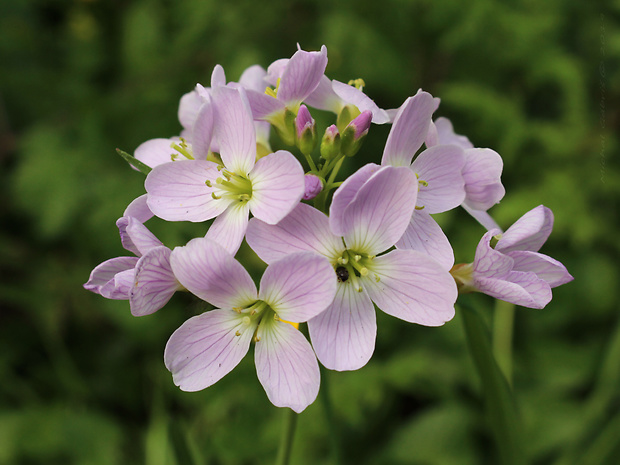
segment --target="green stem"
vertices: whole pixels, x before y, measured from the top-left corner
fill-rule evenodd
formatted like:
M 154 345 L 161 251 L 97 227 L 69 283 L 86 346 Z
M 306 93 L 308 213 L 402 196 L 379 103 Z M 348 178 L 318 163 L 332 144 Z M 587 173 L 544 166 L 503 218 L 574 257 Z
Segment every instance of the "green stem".
M 321 388 L 319 392 L 321 399 L 326 420 L 328 427 L 328 432 L 332 450 L 332 456 L 336 465 L 342 463 L 340 431 L 336 424 L 333 412 L 333 407 L 331 401 L 329 385 L 329 374 L 323 366 L 320 366 L 321 374 Z
M 276 465 L 287 465 L 289 464 L 296 427 L 298 414 L 288 408 L 284 408 L 284 424 L 277 458 Z
M 512 352 L 513 330 L 515 311 L 515 305 L 501 300 L 496 300 L 493 324 L 493 353 L 497 362 L 509 385 L 512 386 Z
M 303 153 L 307 161 L 312 172 L 317 173 L 319 172 L 310 154 Z
M 460 296 L 461 305 L 459 306 L 468 346 L 471 355 L 482 385 L 483 396 L 491 430 L 495 437 L 501 463 L 505 465 L 524 465 L 526 461 L 524 450 L 524 444 L 521 438 L 521 424 L 513 394 L 506 380 L 498 366 L 493 356 L 488 330 L 483 320 L 476 310 L 470 304 L 469 296 Z

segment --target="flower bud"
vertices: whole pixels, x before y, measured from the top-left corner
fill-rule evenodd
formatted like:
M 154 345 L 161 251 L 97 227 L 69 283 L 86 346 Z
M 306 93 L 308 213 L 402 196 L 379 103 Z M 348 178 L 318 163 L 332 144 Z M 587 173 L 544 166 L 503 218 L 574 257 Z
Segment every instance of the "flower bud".
M 355 155 L 361 146 L 361 143 L 363 139 L 367 134 L 371 124 L 372 118 L 372 111 L 366 110 L 348 124 L 342 135 L 342 144 L 341 151 L 347 156 L 351 156 Z
M 323 137 L 321 143 L 320 147 L 321 157 L 326 160 L 330 160 L 335 157 L 340 153 L 341 143 L 341 137 L 336 125 L 332 125 L 327 128 Z
M 305 105 L 301 105 L 298 112 L 295 122 L 296 126 L 297 144 L 301 152 L 306 155 L 310 155 L 316 146 L 317 138 L 315 121 L 312 117 L 309 111 Z
M 309 200 L 314 198 L 320 193 L 323 188 L 323 180 L 314 174 L 309 173 L 304 176 L 305 184 L 305 189 L 304 194 L 302 198 L 305 200 Z

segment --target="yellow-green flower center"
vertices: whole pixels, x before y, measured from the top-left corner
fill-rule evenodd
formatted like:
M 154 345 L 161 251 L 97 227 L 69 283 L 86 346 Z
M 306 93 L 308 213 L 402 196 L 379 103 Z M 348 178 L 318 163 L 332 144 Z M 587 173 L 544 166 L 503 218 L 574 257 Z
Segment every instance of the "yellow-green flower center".
M 350 283 L 358 292 L 362 292 L 363 289 L 361 285 L 360 278 L 368 276 L 372 268 L 372 263 L 375 257 L 350 249 L 346 249 L 333 263 L 338 280 L 343 283 Z M 378 283 L 379 279 L 377 274 L 373 277 Z
M 252 195 L 252 184 L 250 180 L 243 176 L 227 170 L 221 167 L 221 172 L 222 176 L 218 177 L 213 183 L 211 180 L 204 181 L 206 185 L 214 189 L 211 195 L 213 199 L 218 200 L 224 198 L 234 200 L 241 202 L 246 202 L 250 200 Z

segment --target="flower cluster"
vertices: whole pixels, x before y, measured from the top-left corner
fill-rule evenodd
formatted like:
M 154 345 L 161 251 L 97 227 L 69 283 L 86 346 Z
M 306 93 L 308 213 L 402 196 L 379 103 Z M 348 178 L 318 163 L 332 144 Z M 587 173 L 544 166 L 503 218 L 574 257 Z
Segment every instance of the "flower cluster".
M 136 255 L 111 259 L 96 267 L 84 287 L 109 299 L 128 299 L 133 316 L 148 315 L 163 307 L 178 290 L 188 291 L 217 308 L 191 318 L 173 333 L 165 348 L 165 363 L 178 387 L 189 392 L 204 389 L 221 379 L 238 364 L 254 341 L 257 374 L 272 404 L 300 412 L 316 399 L 320 382 L 319 362 L 330 370 L 359 370 L 373 355 L 377 331 L 375 307 L 396 318 L 426 326 L 441 326 L 454 316 L 457 293 L 477 291 L 524 306 L 541 308 L 551 300 L 551 288 L 572 279 L 562 264 L 538 252 L 552 230 L 552 213 L 542 206 L 530 211 L 503 234 L 486 210 L 501 200 L 505 192 L 500 179 L 503 165 L 501 157 L 489 148 L 475 148 L 466 137 L 455 134 L 449 119 L 432 119 L 440 101 L 421 89 L 395 110 L 382 110 L 364 92 L 362 79 L 344 83 L 326 77 L 327 49 L 316 51 L 299 50 L 289 59 L 276 60 L 266 71 L 258 65 L 248 68 L 237 82 L 227 82 L 223 67 L 215 66 L 209 88 L 200 85 L 180 99 L 179 119 L 183 129 L 178 137 L 154 139 L 140 145 L 129 161 L 146 173 L 146 194 L 132 202 L 117 223 L 124 248 Z M 480 241 L 473 263 L 455 265 L 452 244 L 431 215 L 461 206 L 489 230 Z M 143 224 L 154 215 L 168 221 L 211 222 L 204 235 L 172 250 L 161 243 Z M 337 177 L 344 160 L 357 154 L 373 124 L 392 124 L 381 159 L 363 166 L 342 182 Z M 240 261 L 235 258 L 243 239 L 267 265 L 258 288 Z M 335 112 L 336 122 L 320 132 L 308 107 Z M 272 150 L 270 140 L 272 130 L 289 150 Z M 309 342 L 299 324 L 307 323 Z

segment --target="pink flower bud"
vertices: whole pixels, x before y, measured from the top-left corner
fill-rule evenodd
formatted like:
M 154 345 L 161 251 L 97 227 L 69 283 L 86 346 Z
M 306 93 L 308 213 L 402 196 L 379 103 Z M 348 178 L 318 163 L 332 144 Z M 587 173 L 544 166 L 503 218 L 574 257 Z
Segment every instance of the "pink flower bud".
M 315 175 L 311 174 L 306 174 L 304 178 L 305 180 L 305 189 L 303 197 L 304 200 L 309 200 L 314 198 L 320 193 L 323 188 L 323 183 L 321 179 Z

